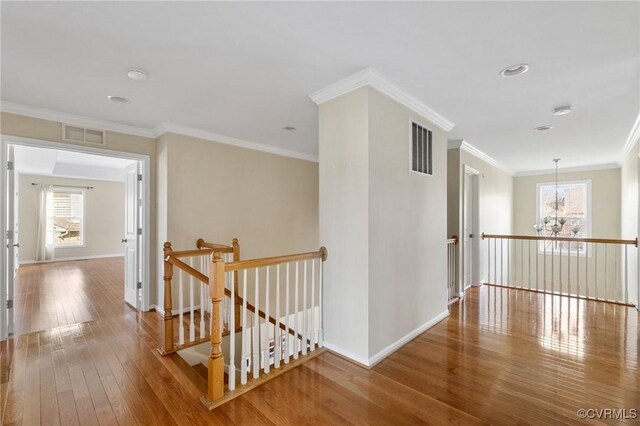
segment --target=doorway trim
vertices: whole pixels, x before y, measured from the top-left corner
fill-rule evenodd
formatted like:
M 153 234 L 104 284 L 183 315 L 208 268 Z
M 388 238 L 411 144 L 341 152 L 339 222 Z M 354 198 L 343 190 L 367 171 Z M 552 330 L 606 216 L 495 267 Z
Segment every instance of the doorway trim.
M 102 148 L 64 143 L 0 134 L 0 186 L 6 189 L 7 163 L 7 145 L 17 145 L 55 149 L 120 158 L 138 161 L 142 163 L 143 200 L 142 249 L 142 286 L 141 311 L 147 311 L 151 309 L 150 296 L 151 285 L 150 278 L 150 267 L 151 249 L 150 245 L 151 227 L 151 172 L 151 159 L 149 155 L 125 152 Z M 5 238 L 7 230 L 7 199 L 4 195 L 0 200 L 0 234 Z M 8 325 L 5 320 L 7 316 L 6 306 L 3 299 L 0 305 L 0 341 L 8 338 Z M 0 282 L 0 294 L 5 295 L 7 291 L 7 285 L 6 266 L 2 266 L 2 276 Z M 6 250 L 2 249 L 0 253 L 0 264 L 7 265 Z
M 465 288 L 464 277 L 465 258 L 466 252 L 464 230 L 467 209 L 466 202 L 466 176 L 469 175 L 473 178 L 472 195 L 473 199 L 471 203 L 473 211 L 473 220 L 472 227 L 474 231 L 474 237 L 470 239 L 472 252 L 470 281 L 473 286 L 480 286 L 479 261 L 479 198 L 479 182 L 480 172 L 467 164 L 463 164 L 462 170 L 460 202 L 460 244 L 459 280 L 460 297 L 463 297 Z

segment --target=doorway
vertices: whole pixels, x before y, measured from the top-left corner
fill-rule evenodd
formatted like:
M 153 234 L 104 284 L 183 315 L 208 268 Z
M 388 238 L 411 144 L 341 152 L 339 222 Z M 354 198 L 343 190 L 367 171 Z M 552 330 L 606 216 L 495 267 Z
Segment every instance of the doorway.
M 58 265 L 68 272 L 73 263 L 83 261 L 82 268 L 75 268 L 79 276 L 85 274 L 87 262 L 97 262 L 98 269 L 109 270 L 105 258 L 119 257 L 116 263 L 125 270 L 118 272 L 121 300 L 136 310 L 149 310 L 149 208 L 149 173 L 150 161 L 149 156 L 118 152 L 98 148 L 3 136 L 1 151 L 3 171 L 0 182 L 6 195 L 2 200 L 2 234 L 6 236 L 6 249 L 1 250 L 2 278 L 1 292 L 3 309 L 0 313 L 0 340 L 4 340 L 15 329 L 14 320 L 15 279 L 19 264 L 25 268 L 46 264 L 49 272 Z M 101 214 L 109 209 L 111 214 Z
M 479 186 L 479 172 L 468 165 L 464 165 L 464 173 L 462 193 L 462 237 L 461 241 L 462 245 L 461 249 L 462 265 L 462 294 L 464 290 L 473 285 L 478 285 L 479 273 L 479 258 L 478 254 L 479 248 L 478 221 L 478 206 L 479 202 L 478 198 Z

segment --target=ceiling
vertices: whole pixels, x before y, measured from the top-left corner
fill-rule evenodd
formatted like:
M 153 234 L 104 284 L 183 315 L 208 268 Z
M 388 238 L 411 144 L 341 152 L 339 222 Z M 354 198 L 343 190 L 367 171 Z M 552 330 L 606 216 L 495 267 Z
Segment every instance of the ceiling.
M 456 125 L 449 134 L 449 140 L 463 139 L 515 172 L 550 169 L 552 158 L 559 157 L 566 168 L 617 162 L 640 109 L 640 2 L 487 2 L 280 3 L 142 2 L 1 2 L 1 100 L 148 128 L 170 123 L 311 155 L 317 154 L 318 134 L 317 106 L 307 96 L 328 85 L 369 67 Z M 507 65 L 528 62 L 532 69 L 519 77 L 502 78 L 497 73 Z M 126 78 L 127 68 L 140 67 L 151 73 L 150 80 L 139 82 Z M 570 103 L 574 113 L 560 117 L 552 116 L 553 107 Z M 107 101 L 107 95 L 128 96 L 133 102 L 123 105 Z M 556 126 L 549 132 L 533 132 L 532 128 L 545 124 Z M 284 126 L 296 126 L 296 131 L 284 131 Z
M 95 180 L 125 181 L 125 168 L 136 161 L 112 157 L 53 149 L 18 145 L 14 145 L 15 169 L 19 174 L 24 174 Z

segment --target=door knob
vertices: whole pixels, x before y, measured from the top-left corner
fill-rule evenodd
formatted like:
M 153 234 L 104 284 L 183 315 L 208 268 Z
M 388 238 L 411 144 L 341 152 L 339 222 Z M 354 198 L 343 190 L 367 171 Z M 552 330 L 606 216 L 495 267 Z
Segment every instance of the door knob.
M 125 238 L 121 240 L 121 243 L 127 243 L 128 239 Z
M 18 243 L 14 244 L 13 245 L 13 246 L 19 248 L 20 246 L 20 244 Z

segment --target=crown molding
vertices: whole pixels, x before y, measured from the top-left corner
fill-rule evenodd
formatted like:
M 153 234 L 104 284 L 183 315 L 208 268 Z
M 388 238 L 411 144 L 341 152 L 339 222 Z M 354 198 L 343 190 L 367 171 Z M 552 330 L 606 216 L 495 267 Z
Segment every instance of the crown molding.
M 318 162 L 318 156 L 259 143 L 219 134 L 194 128 L 168 123 L 160 123 L 154 130 L 155 137 L 159 137 L 166 133 L 172 133 L 224 144 L 288 157 L 314 162 Z
M 624 147 L 621 161 L 624 161 L 624 158 L 630 153 L 632 149 L 635 145 L 640 139 L 640 112 L 629 134 L 626 142 Z
M 123 124 L 105 120 L 98 119 L 66 113 L 27 105 L 4 101 L 0 101 L 0 111 L 8 113 L 21 115 L 50 121 L 54 121 L 81 127 L 97 129 L 151 138 L 155 137 L 153 130 L 145 128 Z
M 345 78 L 309 95 L 310 99 L 318 105 L 362 87 L 369 86 L 379 91 L 437 125 L 447 132 L 454 127 L 453 123 L 423 103 L 399 88 L 385 78 L 372 68 L 367 68 L 357 73 Z
M 25 116 L 82 127 L 91 128 L 151 138 L 156 138 L 167 132 L 189 136 L 211 141 L 235 146 L 314 162 L 318 162 L 318 156 L 240 139 L 194 128 L 168 123 L 162 123 L 152 129 L 139 127 L 98 119 L 61 112 L 12 102 L 0 101 L 0 111 Z
M 602 170 L 615 169 L 622 167 L 619 163 L 605 163 L 603 164 L 589 165 L 564 168 L 559 168 L 557 173 L 566 173 L 581 172 Z M 526 171 L 516 172 L 514 176 L 516 177 L 531 176 L 550 175 L 555 174 L 555 169 L 544 169 L 546 170 Z
M 481 160 L 506 173 L 511 176 L 515 176 L 514 175 L 513 171 L 494 159 L 490 156 L 475 147 L 464 140 L 454 140 L 446 142 L 448 149 L 458 149 L 463 150 Z

